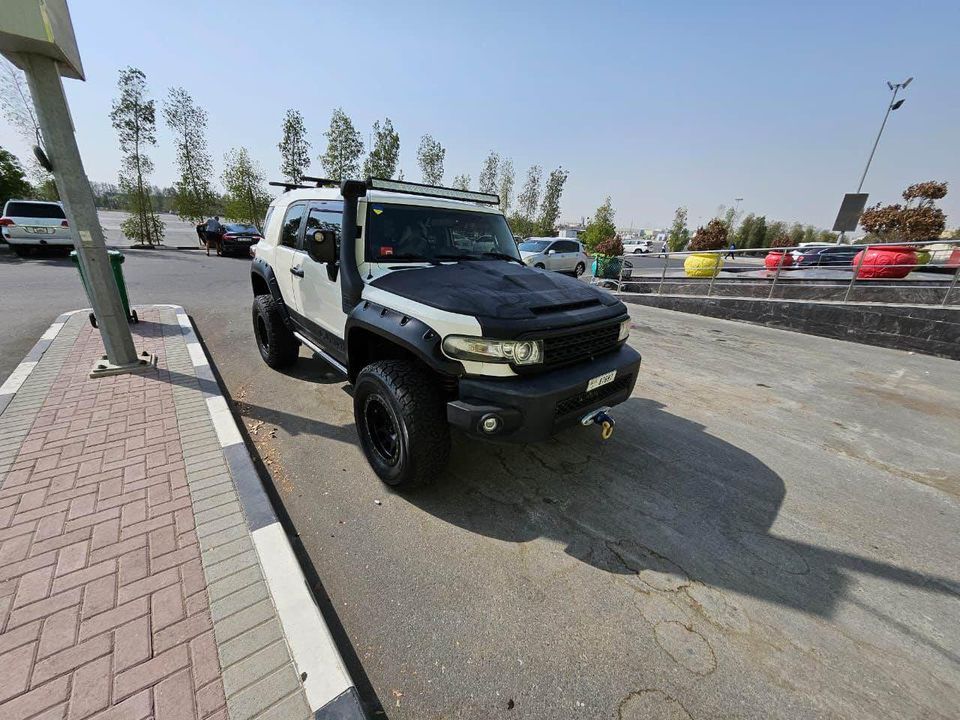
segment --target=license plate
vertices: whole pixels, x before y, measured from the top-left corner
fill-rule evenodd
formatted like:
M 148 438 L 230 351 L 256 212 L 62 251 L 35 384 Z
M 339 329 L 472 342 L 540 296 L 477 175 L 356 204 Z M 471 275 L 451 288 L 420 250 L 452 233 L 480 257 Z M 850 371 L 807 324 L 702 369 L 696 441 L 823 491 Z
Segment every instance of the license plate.
M 47 227 L 40 226 L 28 226 L 24 229 L 35 234 L 53 234 L 56 229 Z
M 588 392 L 609 383 L 613 381 L 616 375 L 616 371 L 614 370 L 594 378 L 589 381 L 587 385 L 587 390 Z

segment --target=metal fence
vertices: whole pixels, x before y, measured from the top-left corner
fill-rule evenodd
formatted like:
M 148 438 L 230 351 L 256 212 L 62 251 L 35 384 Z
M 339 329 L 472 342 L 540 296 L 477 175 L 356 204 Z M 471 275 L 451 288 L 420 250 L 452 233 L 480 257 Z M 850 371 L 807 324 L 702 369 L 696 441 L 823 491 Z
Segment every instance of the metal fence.
M 960 264 L 960 238 L 936 241 L 859 245 L 805 245 L 779 248 L 637 253 L 616 258 L 597 258 L 593 281 L 623 294 L 647 294 L 782 299 L 826 300 L 848 302 L 889 302 L 946 306 L 960 303 L 960 292 L 957 288 Z

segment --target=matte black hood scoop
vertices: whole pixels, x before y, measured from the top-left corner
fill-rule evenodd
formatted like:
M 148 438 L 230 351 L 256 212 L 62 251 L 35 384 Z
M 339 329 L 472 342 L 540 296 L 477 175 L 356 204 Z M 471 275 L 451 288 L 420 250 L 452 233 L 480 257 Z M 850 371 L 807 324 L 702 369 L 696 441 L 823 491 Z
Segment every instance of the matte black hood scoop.
M 553 272 L 538 270 L 507 261 L 486 260 L 482 261 L 466 261 L 392 272 L 379 277 L 369 283 L 374 287 L 444 311 L 477 317 L 486 334 L 507 338 L 542 329 L 549 329 L 616 317 L 627 312 L 622 303 L 611 295 L 576 279 Z

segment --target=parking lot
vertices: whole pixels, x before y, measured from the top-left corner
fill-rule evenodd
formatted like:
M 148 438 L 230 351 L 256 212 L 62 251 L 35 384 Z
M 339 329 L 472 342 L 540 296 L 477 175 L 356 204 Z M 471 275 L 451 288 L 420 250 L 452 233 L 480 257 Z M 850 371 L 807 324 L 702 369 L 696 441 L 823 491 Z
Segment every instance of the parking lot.
M 390 718 L 674 718 L 953 718 L 960 703 L 960 572 L 960 450 L 960 389 L 955 362 L 649 308 L 633 307 L 631 342 L 645 357 L 635 396 L 614 411 L 618 431 L 605 443 L 594 428 L 569 430 L 544 445 L 515 447 L 455 441 L 449 472 L 433 487 L 397 496 L 378 483 L 357 446 L 349 387 L 305 351 L 291 372 L 280 374 L 263 366 L 252 339 L 247 260 L 207 257 L 196 251 L 136 250 L 127 253 L 126 273 L 132 302 L 176 302 L 189 310 L 279 494 L 350 646 L 344 650 L 368 700 L 377 700 Z M 59 312 L 86 305 L 72 266 L 62 259 L 17 259 L 0 254 L 0 285 L 11 302 L 1 320 L 0 380 Z

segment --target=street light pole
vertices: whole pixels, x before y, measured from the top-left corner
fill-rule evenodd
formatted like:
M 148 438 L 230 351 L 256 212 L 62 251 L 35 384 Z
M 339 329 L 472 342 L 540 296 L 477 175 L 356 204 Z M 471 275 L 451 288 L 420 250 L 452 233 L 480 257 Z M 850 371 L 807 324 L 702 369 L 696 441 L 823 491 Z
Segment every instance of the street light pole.
M 866 176 L 875 153 L 889 116 L 892 111 L 897 109 L 902 105 L 904 101 L 896 102 L 897 95 L 901 89 L 905 89 L 912 81 L 914 77 L 910 77 L 906 81 L 899 83 L 887 83 L 893 94 L 886 110 L 883 120 L 869 156 L 857 189 L 857 193 L 861 193 Z
M 24 68 L 36 111 L 46 153 L 50 158 L 57 187 L 75 237 L 74 242 L 80 264 L 88 279 L 90 298 L 111 367 L 114 371 L 142 366 L 137 354 L 109 261 L 102 229 L 96 212 L 95 201 L 84 170 L 63 88 L 57 61 L 49 57 L 35 54 L 20 54 L 20 59 Z
M 894 83 L 887 81 L 888 88 L 892 91 L 892 96 L 885 112 L 884 117 L 859 182 L 857 189 L 858 194 L 862 192 L 863 185 L 876 151 L 887 121 L 891 112 L 900 108 L 905 101 L 901 99 L 898 103 L 896 98 L 900 90 L 904 89 L 912 82 L 913 78 L 912 76 L 902 82 Z M 842 244 L 845 237 L 845 231 L 838 236 L 836 244 Z

